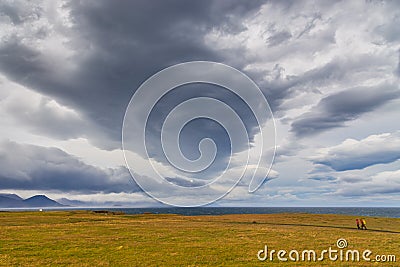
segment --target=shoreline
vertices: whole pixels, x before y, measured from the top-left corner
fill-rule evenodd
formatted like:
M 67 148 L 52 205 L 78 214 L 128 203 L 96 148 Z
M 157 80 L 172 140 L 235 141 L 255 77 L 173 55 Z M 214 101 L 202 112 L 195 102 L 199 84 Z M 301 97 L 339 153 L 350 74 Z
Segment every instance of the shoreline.
M 121 212 L 127 214 L 141 214 L 145 213 L 158 214 L 175 214 L 189 216 L 218 215 L 264 214 L 319 214 L 340 215 L 344 215 L 364 217 L 395 218 L 400 218 L 400 207 L 326 207 L 242 207 L 203 207 L 189 208 L 173 207 L 141 208 L 119 207 L 38 207 L 31 207 L 27 208 L 0 208 L 0 212 L 19 212 L 50 211 L 91 211 L 106 210 L 112 212 Z

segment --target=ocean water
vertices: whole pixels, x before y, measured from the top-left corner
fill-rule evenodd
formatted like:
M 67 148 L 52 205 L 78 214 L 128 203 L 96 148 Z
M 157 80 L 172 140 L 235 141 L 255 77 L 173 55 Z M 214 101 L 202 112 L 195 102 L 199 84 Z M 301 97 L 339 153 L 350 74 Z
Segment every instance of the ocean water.
M 356 207 L 207 207 L 187 208 L 168 207 L 164 208 L 106 208 L 106 210 L 115 211 L 121 211 L 127 214 L 141 214 L 147 212 L 158 214 L 169 214 L 192 215 L 212 215 L 235 214 L 264 214 L 287 213 L 301 213 L 324 214 L 338 214 L 362 216 L 383 217 L 400 218 L 400 208 L 386 207 L 364 207 L 360 208 Z M 98 208 L 91 210 L 99 210 Z
M 400 218 L 400 207 L 206 207 L 186 208 L 170 207 L 146 208 L 104 207 L 66 207 L 64 208 L 43 208 L 43 210 L 96 210 L 121 211 L 127 214 L 141 214 L 145 213 L 162 214 L 177 214 L 189 216 L 214 215 L 233 214 L 265 214 L 288 213 L 300 213 L 323 214 L 337 214 L 361 216 L 379 217 Z M 28 211 L 37 210 L 40 208 L 11 208 L 7 209 L 0 209 L 0 211 Z

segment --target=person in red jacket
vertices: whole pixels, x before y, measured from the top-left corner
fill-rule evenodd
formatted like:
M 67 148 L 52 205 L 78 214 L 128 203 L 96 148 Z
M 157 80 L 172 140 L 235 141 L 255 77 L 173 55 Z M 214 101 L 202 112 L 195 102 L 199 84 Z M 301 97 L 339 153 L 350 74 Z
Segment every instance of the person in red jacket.
M 358 218 L 356 220 L 356 224 L 358 229 L 362 229 L 360 227 L 360 222 Z

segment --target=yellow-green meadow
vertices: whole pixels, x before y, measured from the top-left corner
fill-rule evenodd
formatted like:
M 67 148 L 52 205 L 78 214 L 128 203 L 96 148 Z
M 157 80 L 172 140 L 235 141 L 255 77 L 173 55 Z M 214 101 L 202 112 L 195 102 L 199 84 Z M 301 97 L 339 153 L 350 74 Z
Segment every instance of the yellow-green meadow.
M 400 266 L 400 219 L 371 217 L 366 217 L 368 230 L 357 230 L 355 224 L 356 216 L 338 215 L 292 214 L 233 215 L 203 216 L 159 215 L 154 214 L 132 215 L 105 213 L 96 213 L 88 211 L 37 211 L 33 212 L 0 212 L 0 266 L 162 266 L 336 266 Z M 331 261 L 326 253 L 324 261 L 301 261 L 301 253 L 305 250 L 315 250 L 319 258 L 322 250 L 329 248 L 339 250 L 336 243 L 341 237 L 347 241 L 347 247 L 342 249 L 344 254 L 349 250 L 359 250 L 361 258 L 359 262 L 341 260 Z M 276 250 L 272 263 L 269 258 L 261 262 L 257 256 L 258 252 L 264 249 L 266 244 L 270 250 Z M 396 255 L 396 262 L 372 262 L 376 255 Z M 300 259 L 296 262 L 288 258 L 288 253 L 293 250 L 300 252 Z M 371 250 L 370 262 L 363 260 L 361 253 L 366 250 Z M 280 261 L 277 257 L 278 250 L 286 250 L 286 255 L 280 255 L 288 261 Z

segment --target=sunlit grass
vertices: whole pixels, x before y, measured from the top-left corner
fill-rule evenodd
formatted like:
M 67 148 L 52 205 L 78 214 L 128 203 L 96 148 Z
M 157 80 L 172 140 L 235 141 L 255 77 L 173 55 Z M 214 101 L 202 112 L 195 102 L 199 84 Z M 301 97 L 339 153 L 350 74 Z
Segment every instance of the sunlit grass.
M 400 219 L 378 218 L 366 217 L 369 231 L 355 230 L 355 217 L 342 215 L 279 214 L 259 215 L 186 216 L 172 215 L 126 215 L 96 214 L 84 211 L 51 212 L 0 212 L 0 266 L 21 265 L 25 266 L 62 265 L 93 266 L 253 266 L 267 266 L 272 264 L 268 261 L 258 262 L 257 253 L 266 243 L 270 249 L 300 250 L 313 249 L 320 251 L 330 246 L 335 248 L 337 238 L 345 238 L 348 242 L 348 248 L 361 250 L 369 249 L 376 254 L 393 254 L 397 256 L 397 263 L 376 264 L 363 262 L 347 264 L 343 262 L 343 266 L 366 266 L 370 265 L 397 266 L 400 261 Z M 335 263 L 327 260 L 310 264 L 316 266 L 331 266 Z M 281 265 L 304 266 L 304 262 L 290 263 L 279 263 L 275 258 L 274 263 Z

